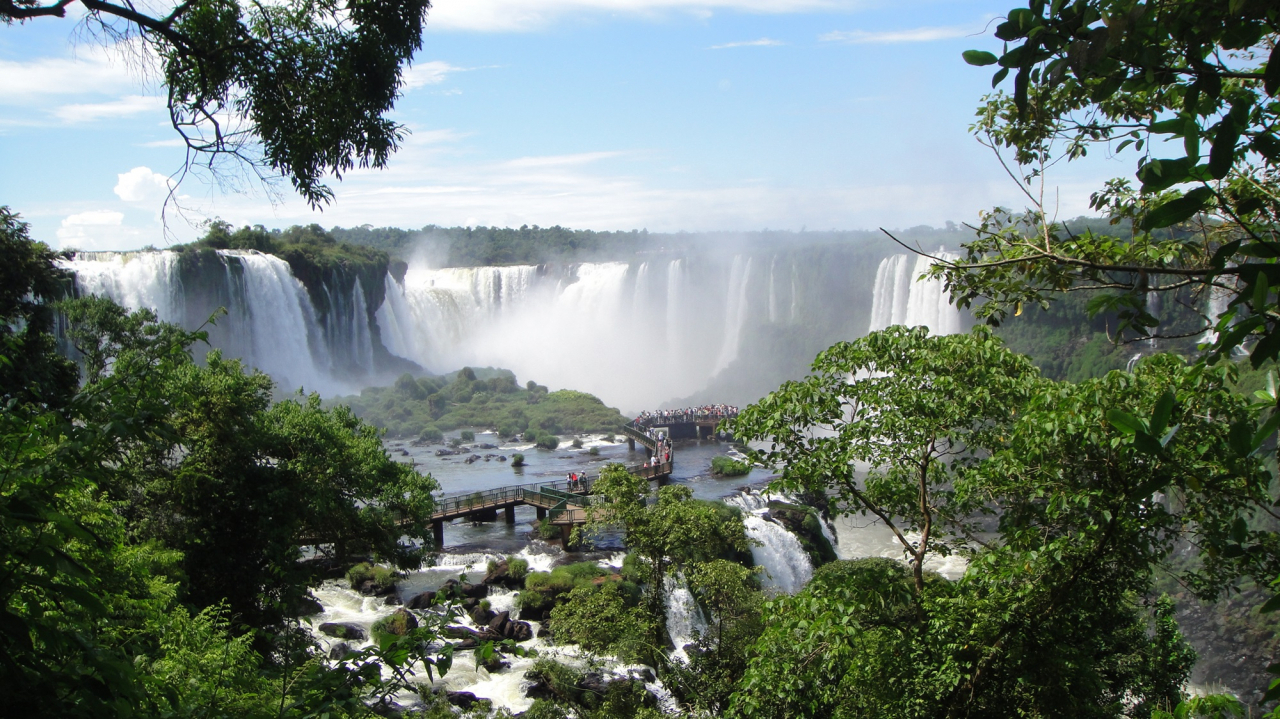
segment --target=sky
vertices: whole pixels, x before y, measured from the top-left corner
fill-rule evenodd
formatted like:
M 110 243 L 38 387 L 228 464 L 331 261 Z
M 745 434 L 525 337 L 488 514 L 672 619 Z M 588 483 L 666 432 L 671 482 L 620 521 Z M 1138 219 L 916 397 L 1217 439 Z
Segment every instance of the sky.
M 316 222 L 324 226 L 562 226 L 584 229 L 661 231 L 896 228 L 973 221 L 992 206 L 1026 206 L 1019 187 L 968 130 L 983 95 L 990 92 L 991 68 L 969 67 L 960 57 L 965 49 L 999 50 L 992 21 L 1016 5 L 1010 0 L 495 0 L 438 0 L 429 14 L 423 49 L 415 57 L 393 117 L 412 132 L 386 169 L 355 171 L 332 183 L 336 199 L 321 211 L 311 209 L 284 184 L 276 195 L 249 181 L 223 187 L 189 175 L 166 206 L 170 186 L 185 157 L 169 124 L 160 86 L 126 61 L 128 53 L 87 38 L 76 17 L 40 19 L 0 28 L 0 202 L 24 216 L 35 238 L 61 248 L 124 250 L 193 240 L 208 219 L 278 227 Z M 1088 195 L 1107 178 L 1133 172 L 1116 158 L 1092 157 L 1051 173 L 1046 194 L 1062 218 L 1088 213 Z

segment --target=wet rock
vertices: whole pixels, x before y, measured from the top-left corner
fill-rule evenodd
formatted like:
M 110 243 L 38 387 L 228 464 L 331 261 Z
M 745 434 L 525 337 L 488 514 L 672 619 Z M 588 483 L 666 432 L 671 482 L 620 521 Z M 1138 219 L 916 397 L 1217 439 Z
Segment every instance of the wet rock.
M 501 635 L 503 630 L 510 620 L 508 611 L 504 611 L 495 615 L 487 624 L 487 629 L 491 632 Z
M 479 699 L 473 693 L 462 691 L 447 691 L 446 698 L 449 703 L 464 710 L 470 709 Z
M 501 462 L 506 462 L 508 458 L 507 457 L 506 455 L 500 455 L 497 459 Z
M 492 449 L 498 449 L 497 445 L 489 443 L 481 443 L 476 445 L 477 449 L 491 450 Z
M 456 455 L 461 454 L 461 452 L 453 449 L 442 448 L 435 451 L 435 456 L 440 457 L 447 457 Z
M 351 646 L 345 642 L 340 642 L 331 648 L 328 655 L 329 659 L 336 661 L 343 659 L 350 654 L 356 653 Z
M 353 623 L 341 623 L 327 622 L 319 625 L 318 629 L 322 633 L 328 636 L 346 640 L 362 640 L 367 638 L 367 634 L 363 627 Z
M 410 631 L 418 627 L 418 622 L 415 615 L 401 607 L 392 614 L 377 621 L 372 628 L 373 636 L 385 635 L 404 636 Z
M 492 610 L 478 606 L 471 610 L 470 615 L 471 619 L 479 626 L 486 626 L 496 615 Z
M 533 636 L 532 626 L 528 622 L 520 621 L 509 621 L 504 630 L 504 636 L 517 642 L 523 642 L 531 640 Z
M 537 638 L 543 638 L 552 637 L 553 633 L 547 624 L 541 624 L 536 634 Z
M 414 596 L 405 605 L 408 609 L 419 610 L 424 610 L 433 606 L 436 595 L 435 591 L 427 591 Z
M 385 597 L 384 604 L 388 606 L 397 606 L 405 604 L 397 593 L 393 593 Z
M 449 579 L 441 588 L 437 594 L 447 597 L 482 599 L 488 596 L 489 591 L 489 587 L 483 583 L 479 584 L 463 583 L 459 582 L 455 579 Z

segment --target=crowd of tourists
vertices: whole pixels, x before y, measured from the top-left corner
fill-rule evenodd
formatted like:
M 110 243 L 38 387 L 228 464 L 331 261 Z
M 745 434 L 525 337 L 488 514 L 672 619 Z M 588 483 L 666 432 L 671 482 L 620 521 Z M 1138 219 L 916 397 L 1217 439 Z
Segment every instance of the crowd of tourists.
M 701 421 L 718 421 L 736 417 L 739 411 L 736 406 L 724 404 L 716 404 L 672 410 L 643 411 L 635 420 L 636 425 L 649 427 L 675 423 L 689 423 Z

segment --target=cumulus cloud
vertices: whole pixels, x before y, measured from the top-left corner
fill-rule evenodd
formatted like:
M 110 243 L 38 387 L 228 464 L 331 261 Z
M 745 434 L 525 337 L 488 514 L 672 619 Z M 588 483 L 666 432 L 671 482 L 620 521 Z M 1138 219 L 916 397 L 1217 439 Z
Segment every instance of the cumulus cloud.
M 153 171 L 149 168 L 144 166 L 138 166 L 125 173 L 117 174 L 118 182 L 114 188 L 114 193 L 126 202 L 141 202 L 163 198 L 168 195 L 172 186 L 172 182 L 169 177 Z
M 68 123 L 84 123 L 107 119 L 122 118 L 159 110 L 164 107 L 164 99 L 157 96 L 128 95 L 119 99 L 101 103 L 71 104 L 61 106 L 53 112 L 56 117 Z
M 784 45 L 786 43 L 765 37 L 756 40 L 732 42 L 718 45 L 713 45 L 708 49 L 725 49 L 743 47 L 774 46 Z
M 853 44 L 890 44 L 920 42 L 927 42 L 959 38 L 974 35 L 982 31 L 971 26 L 951 26 L 949 27 L 923 27 L 893 31 L 872 32 L 859 30 L 847 31 L 834 31 L 819 36 L 819 40 L 825 42 L 839 42 Z
M 92 210 L 70 215 L 61 221 L 61 225 L 57 231 L 60 246 L 65 249 L 70 248 L 86 250 L 109 249 L 120 246 L 119 241 L 123 225 L 124 215 L 119 212 L 107 210 Z

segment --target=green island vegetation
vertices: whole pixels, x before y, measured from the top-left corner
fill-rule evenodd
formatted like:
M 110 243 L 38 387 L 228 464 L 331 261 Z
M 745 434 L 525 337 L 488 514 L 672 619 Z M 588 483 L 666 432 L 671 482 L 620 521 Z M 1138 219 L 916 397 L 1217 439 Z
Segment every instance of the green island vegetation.
M 743 476 L 749 474 L 751 470 L 751 465 L 747 462 L 742 461 L 726 455 L 723 455 L 712 458 L 711 462 L 711 470 L 713 474 L 724 476 Z
M 461 428 L 490 428 L 504 438 L 520 437 L 552 450 L 560 443 L 556 433 L 612 432 L 627 422 L 617 409 L 608 407 L 593 395 L 571 390 L 548 391 L 546 387 L 529 380 L 522 388 L 511 371 L 491 368 L 464 368 L 448 375 L 415 377 L 409 374 L 402 375 L 392 386 L 364 388 L 359 395 L 335 398 L 330 404 L 349 406 L 355 415 L 375 426 L 386 430 L 387 436 L 395 438 L 413 438 L 426 442 L 439 442 L 445 432 Z

